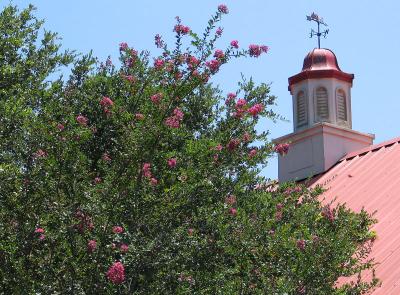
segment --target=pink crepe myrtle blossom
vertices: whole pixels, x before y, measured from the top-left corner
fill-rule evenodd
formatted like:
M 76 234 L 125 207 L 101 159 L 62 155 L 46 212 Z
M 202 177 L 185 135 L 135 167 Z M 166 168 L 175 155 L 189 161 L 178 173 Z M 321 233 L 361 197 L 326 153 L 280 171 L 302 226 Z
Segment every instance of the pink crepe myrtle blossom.
M 227 105 L 233 100 L 236 98 L 236 94 L 234 93 L 228 93 L 227 95 L 227 99 L 225 100 L 225 104 Z
M 258 57 L 263 53 L 267 53 L 269 51 L 269 47 L 264 45 L 258 45 L 252 44 L 250 45 L 249 46 L 249 55 L 252 57 Z
M 180 122 L 175 116 L 171 116 L 165 119 L 165 125 L 171 128 L 178 129 L 176 128 L 180 128 Z
M 136 113 L 135 116 L 136 119 L 140 121 L 144 120 L 144 115 L 140 113 Z
M 152 177 L 150 180 L 150 184 L 153 186 L 156 186 L 158 184 L 158 180 L 156 178 Z
M 228 195 L 225 199 L 225 203 L 229 205 L 234 205 L 236 202 L 236 196 L 232 195 Z
M 216 35 L 221 36 L 223 32 L 223 29 L 220 27 L 218 27 L 216 31 Z
M 180 108 L 178 108 L 178 107 L 174 109 L 173 114 L 172 116 L 166 118 L 165 123 L 165 125 L 171 128 L 178 128 L 180 127 L 180 123 L 183 119 L 184 115 Z
M 216 51 L 215 49 L 214 56 L 215 58 L 219 59 L 223 59 L 225 55 L 223 51 L 219 49 L 217 49 Z
M 164 65 L 164 60 L 162 59 L 158 59 L 160 58 L 154 60 L 154 67 L 158 70 L 162 69 L 162 68 Z
M 38 149 L 33 155 L 34 158 L 36 159 L 40 158 L 44 158 L 47 157 L 47 152 L 41 149 Z
M 278 153 L 282 156 L 286 155 L 288 153 L 290 145 L 287 143 L 283 143 L 279 144 L 274 147 L 274 151 Z
M 245 107 L 247 103 L 248 102 L 244 99 L 239 99 L 236 104 L 236 106 L 235 104 L 236 109 L 241 109 Z
M 117 284 L 122 284 L 125 280 L 125 269 L 122 263 L 118 261 L 116 262 L 115 262 L 111 265 L 106 274 L 106 276 L 110 282 L 111 281 L 114 284 L 119 285 Z
M 120 234 L 124 232 L 124 231 L 123 227 L 119 226 L 113 226 L 112 231 L 112 232 L 116 234 Z
M 122 76 L 129 82 L 132 83 L 136 82 L 136 78 L 134 76 L 130 75 L 124 75 L 126 76 Z
M 224 4 L 220 4 L 218 7 L 218 10 L 220 13 L 227 14 L 229 13 L 228 7 Z
M 171 158 L 167 160 L 167 163 L 170 168 L 175 168 L 177 164 L 177 159 L 175 158 Z
M 104 154 L 103 152 L 102 159 L 102 160 L 106 162 L 110 162 L 111 160 L 111 159 L 110 155 L 106 152 Z
M 119 45 L 119 49 L 120 51 L 124 51 L 128 49 L 128 44 L 125 42 L 121 42 Z
M 102 179 L 99 177 L 95 177 L 94 179 L 94 183 L 97 184 L 101 183 Z
M 114 103 L 113 102 L 109 97 L 104 96 L 100 102 L 100 105 L 104 107 L 105 108 L 113 106 Z
M 45 239 L 45 230 L 42 228 L 36 228 L 34 232 L 34 233 L 39 235 L 38 238 L 41 241 Z
M 57 128 L 60 132 L 64 130 L 65 128 L 65 126 L 63 124 L 59 123 L 57 124 Z
M 33 231 L 36 233 L 42 234 L 46 232 L 45 231 L 44 229 L 39 227 L 40 228 L 37 228 Z
M 248 109 L 248 113 L 252 115 L 254 117 L 256 117 L 259 113 L 263 111 L 264 108 L 263 105 L 258 103 L 258 104 L 253 105 L 253 106 Z
M 152 176 L 151 169 L 151 164 L 149 163 L 144 163 L 142 167 L 142 172 L 144 176 L 144 177 L 149 178 L 153 177 Z
M 243 135 L 243 141 L 245 142 L 249 142 L 251 139 L 251 135 L 247 132 L 246 131 Z
M 227 145 L 227 148 L 229 151 L 233 151 L 234 150 L 239 146 L 240 142 L 238 139 L 231 139 Z
M 251 159 L 252 158 L 256 156 L 257 154 L 257 149 L 254 149 L 250 150 L 250 151 L 248 155 Z
M 161 93 L 157 93 L 155 94 L 150 97 L 151 101 L 155 104 L 159 104 L 162 98 L 163 98 L 163 94 Z
M 211 72 L 212 73 L 216 73 L 218 71 L 221 64 L 219 60 L 213 59 L 215 60 L 208 61 L 206 62 L 206 66 L 208 67 Z
M 88 120 L 85 116 L 81 115 L 79 115 L 76 117 L 76 121 L 82 126 L 87 126 Z
M 188 33 L 190 32 L 190 28 L 187 26 L 185 26 L 181 24 L 178 24 L 174 26 L 174 30 L 172 30 L 178 34 L 183 35 L 189 34 Z
M 110 67 L 114 65 L 113 64 L 110 56 L 109 55 L 107 59 L 106 60 L 106 64 L 105 62 L 106 66 L 106 67 Z
M 88 253 L 93 253 L 97 247 L 97 242 L 94 240 L 89 240 L 87 245 L 87 249 Z
M 220 144 L 218 144 L 214 149 L 217 151 L 221 151 L 223 148 L 224 147 Z
M 306 241 L 303 239 L 298 239 L 296 243 L 297 248 L 302 251 L 304 251 L 306 246 Z
M 232 40 L 230 43 L 231 47 L 238 49 L 239 47 L 239 45 L 238 40 Z
M 327 205 L 328 206 L 324 206 L 321 213 L 322 216 L 327 219 L 331 222 L 333 222 L 335 218 L 335 215 L 333 210 Z
M 120 245 L 120 251 L 123 253 L 127 253 L 129 250 L 129 246 L 127 244 L 123 243 Z
M 237 209 L 232 207 L 231 207 L 228 212 L 229 212 L 230 215 L 235 216 L 237 215 Z
M 189 236 L 192 236 L 194 232 L 194 229 L 193 228 L 189 228 L 188 231 L 187 230 Z
M 164 43 L 161 36 L 158 34 L 156 34 L 154 40 L 155 38 L 155 44 L 157 47 L 158 48 L 162 48 L 164 45 Z

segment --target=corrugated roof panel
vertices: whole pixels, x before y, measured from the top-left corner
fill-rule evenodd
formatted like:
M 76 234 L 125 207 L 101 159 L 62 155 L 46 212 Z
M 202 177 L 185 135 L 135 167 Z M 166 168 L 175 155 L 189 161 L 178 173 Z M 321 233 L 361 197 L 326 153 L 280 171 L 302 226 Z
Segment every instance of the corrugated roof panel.
M 376 274 L 382 281 L 382 286 L 371 294 L 376 295 L 400 295 L 400 149 L 400 137 L 387 142 L 348 154 L 335 166 L 325 173 L 314 178 L 309 186 L 321 185 L 327 189 L 324 195 L 327 201 L 334 199 L 339 203 L 346 203 L 348 207 L 358 212 L 363 208 L 371 213 L 376 211 L 375 217 L 379 222 L 372 228 L 377 231 L 378 238 L 375 242 L 371 255 L 379 264 L 376 268 Z

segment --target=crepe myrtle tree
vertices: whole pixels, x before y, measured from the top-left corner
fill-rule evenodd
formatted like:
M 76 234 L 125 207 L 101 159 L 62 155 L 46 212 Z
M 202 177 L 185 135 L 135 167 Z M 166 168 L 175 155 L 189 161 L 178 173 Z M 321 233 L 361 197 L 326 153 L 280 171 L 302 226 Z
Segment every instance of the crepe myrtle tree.
M 375 221 L 367 212 L 354 213 L 342 205 L 321 203 L 322 188 L 309 189 L 296 183 L 280 184 L 268 182 L 259 172 L 275 152 L 288 153 L 288 145 L 273 147 L 266 132 L 258 132 L 256 126 L 261 117 L 274 121 L 280 117 L 270 109 L 275 102 L 267 84 L 256 85 L 252 79 L 242 78 L 237 88 L 226 94 L 210 82 L 222 66 L 236 58 L 257 57 L 268 52 L 268 46 L 251 45 L 243 49 L 237 40 L 217 47 L 223 30 L 217 25 L 228 12 L 226 5 L 220 5 L 201 35 L 196 34 L 177 17 L 173 31 L 177 40 L 171 49 L 158 34 L 154 38 L 159 55 L 152 57 L 148 51 L 139 52 L 124 42 L 120 44 L 120 61 L 117 66 L 109 59 L 101 64 L 90 55 L 76 56 L 70 52 L 61 53 L 57 34 L 41 30 L 42 22 L 35 17 L 31 6 L 21 11 L 12 6 L 5 7 L 0 16 L 0 261 L 1 293 L 8 294 L 348 294 L 362 294 L 378 285 L 378 279 L 362 280 L 361 273 L 373 272 L 374 261 L 367 258 L 376 235 L 369 229 Z M 70 79 L 55 78 L 58 70 L 72 64 Z

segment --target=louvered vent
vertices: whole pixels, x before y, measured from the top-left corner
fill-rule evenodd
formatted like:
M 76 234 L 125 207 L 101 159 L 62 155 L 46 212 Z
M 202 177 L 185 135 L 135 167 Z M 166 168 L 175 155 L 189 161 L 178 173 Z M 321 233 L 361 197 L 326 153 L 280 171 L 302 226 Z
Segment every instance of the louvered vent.
M 305 125 L 308 123 L 307 120 L 307 108 L 306 99 L 304 91 L 300 91 L 297 96 L 297 126 L 300 127 Z
M 337 106 L 337 116 L 338 120 L 345 121 L 347 121 L 347 116 L 346 97 L 345 92 L 341 89 L 339 89 L 336 94 Z
M 317 115 L 320 120 L 325 120 L 329 119 L 328 97 L 328 94 L 326 88 L 322 87 L 319 87 L 316 91 L 316 107 Z

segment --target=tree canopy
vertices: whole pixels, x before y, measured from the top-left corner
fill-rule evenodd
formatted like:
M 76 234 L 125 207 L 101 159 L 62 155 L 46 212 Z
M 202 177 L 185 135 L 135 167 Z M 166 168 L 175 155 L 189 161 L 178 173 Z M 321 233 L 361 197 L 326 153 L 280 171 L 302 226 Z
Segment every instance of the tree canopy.
M 174 30 L 176 42 L 171 49 L 158 34 L 155 38 L 158 55 L 137 51 L 126 43 L 120 43 L 120 60 L 114 64 L 110 58 L 101 64 L 91 54 L 77 55 L 73 52 L 61 52 L 58 35 L 41 29 L 43 22 L 35 17 L 32 5 L 23 10 L 8 5 L 0 14 L 0 291 L 7 294 L 348 294 L 362 294 L 378 284 L 377 279 L 361 280 L 362 271 L 373 271 L 374 263 L 368 256 L 375 236 L 370 227 L 376 221 L 366 212 L 355 213 L 341 205 L 321 203 L 322 188 L 311 189 L 296 183 L 279 184 L 266 179 L 259 173 L 274 153 L 287 153 L 287 146 L 273 147 L 267 132 L 258 132 L 256 127 L 261 117 L 274 121 L 280 117 L 270 109 L 276 102 L 267 83 L 256 85 L 251 78 L 242 78 L 236 89 L 225 95 L 211 80 L 225 64 L 237 58 L 258 57 L 269 52 L 267 46 L 253 44 L 243 49 L 237 39 L 218 50 L 222 30 L 217 25 L 228 12 L 226 5 L 220 5 L 202 34 L 196 34 L 178 18 Z M 73 67 L 69 78 L 57 77 L 58 71 L 67 66 Z M 351 283 L 335 284 L 342 277 L 353 278 Z

